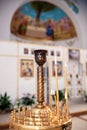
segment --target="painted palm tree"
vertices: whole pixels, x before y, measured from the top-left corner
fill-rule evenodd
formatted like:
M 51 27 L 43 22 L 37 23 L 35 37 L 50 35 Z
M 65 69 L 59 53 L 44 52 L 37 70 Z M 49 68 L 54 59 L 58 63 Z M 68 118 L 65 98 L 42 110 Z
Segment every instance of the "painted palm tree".
M 79 10 L 77 6 L 77 0 L 64 0 L 73 10 L 76 14 L 77 12 L 78 14 Z
M 31 7 L 35 10 L 37 14 L 36 17 L 36 24 L 39 25 L 40 21 L 40 17 L 42 12 L 45 12 L 53 10 L 53 9 L 57 7 L 55 6 L 54 5 L 47 2 L 37 1 L 33 1 L 31 2 L 30 3 Z

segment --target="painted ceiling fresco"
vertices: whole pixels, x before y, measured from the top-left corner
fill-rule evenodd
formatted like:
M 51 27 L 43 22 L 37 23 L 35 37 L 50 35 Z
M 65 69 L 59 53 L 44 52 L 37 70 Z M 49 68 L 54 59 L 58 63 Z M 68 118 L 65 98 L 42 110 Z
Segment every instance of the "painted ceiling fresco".
M 57 41 L 62 40 L 69 39 L 73 38 L 77 36 L 75 28 L 73 25 L 72 21 L 70 19 L 64 12 L 64 11 L 50 3 L 41 1 L 32 1 L 27 3 L 22 6 L 14 13 L 11 24 L 11 33 L 18 37 L 26 39 L 30 39 L 35 40 L 35 39 L 42 40 L 48 40 Z
M 78 9 L 79 0 L 63 0 L 67 3 L 65 4 L 68 4 L 69 7 L 72 8 L 72 9 L 77 15 L 79 12 L 79 7 Z

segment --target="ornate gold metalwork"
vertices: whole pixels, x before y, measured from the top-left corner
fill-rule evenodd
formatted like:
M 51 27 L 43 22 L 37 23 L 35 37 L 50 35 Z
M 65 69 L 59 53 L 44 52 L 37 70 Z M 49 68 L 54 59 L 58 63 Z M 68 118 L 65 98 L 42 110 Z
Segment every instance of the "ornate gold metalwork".
M 35 53 L 35 59 L 38 65 L 37 70 L 37 102 L 38 102 L 32 110 L 29 106 L 25 107 L 16 109 L 18 110 L 14 110 L 11 112 L 10 123 L 10 128 L 8 129 L 13 130 L 71 130 L 72 123 L 71 122 L 71 117 L 69 113 L 66 108 L 66 106 L 62 107 L 64 108 L 62 110 L 60 105 L 59 112 L 60 112 L 58 117 L 55 107 L 54 110 L 50 109 L 46 104 L 45 106 L 44 99 L 44 86 L 43 69 L 43 65 L 46 61 L 46 51 L 44 50 L 36 50 Z

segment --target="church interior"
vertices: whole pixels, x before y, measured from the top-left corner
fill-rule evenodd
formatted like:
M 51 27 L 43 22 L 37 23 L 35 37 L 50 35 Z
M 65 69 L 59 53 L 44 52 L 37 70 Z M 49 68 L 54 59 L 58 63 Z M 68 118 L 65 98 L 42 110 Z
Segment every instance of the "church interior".
M 87 31 L 87 27 L 86 23 L 87 17 L 86 13 L 87 1 L 85 0 L 23 0 L 0 0 L 0 50 L 0 130 L 63 130 L 87 130 L 87 37 L 86 35 Z

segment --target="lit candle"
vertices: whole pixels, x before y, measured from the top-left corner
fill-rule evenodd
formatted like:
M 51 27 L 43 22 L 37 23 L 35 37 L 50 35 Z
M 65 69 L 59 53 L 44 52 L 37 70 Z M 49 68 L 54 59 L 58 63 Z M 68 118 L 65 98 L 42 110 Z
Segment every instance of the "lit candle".
M 65 99 L 67 99 L 67 91 L 68 87 L 67 80 L 67 63 L 65 61 L 65 69 L 64 73 L 65 83 Z

